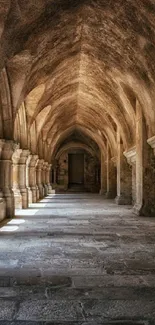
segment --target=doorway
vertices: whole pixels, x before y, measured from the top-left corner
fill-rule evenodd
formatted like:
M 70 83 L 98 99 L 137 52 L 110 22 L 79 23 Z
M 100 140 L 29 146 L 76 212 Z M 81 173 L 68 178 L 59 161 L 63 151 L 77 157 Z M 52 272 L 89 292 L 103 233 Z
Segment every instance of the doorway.
M 71 153 L 73 154 L 68 154 L 68 161 L 69 179 L 69 187 L 78 186 L 83 186 L 84 184 L 84 154 L 82 153 Z

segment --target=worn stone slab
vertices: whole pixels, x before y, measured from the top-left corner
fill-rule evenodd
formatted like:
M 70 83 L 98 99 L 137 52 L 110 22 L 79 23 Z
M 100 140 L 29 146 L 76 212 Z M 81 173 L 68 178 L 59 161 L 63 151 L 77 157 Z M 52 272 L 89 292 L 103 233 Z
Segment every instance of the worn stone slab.
M 44 300 L 35 301 L 25 301 L 20 304 L 19 310 L 16 316 L 17 321 L 18 320 L 33 320 L 54 321 L 71 321 L 84 320 L 80 304 L 77 302 L 73 302 L 65 300 L 64 301 L 63 296 L 61 300 L 54 300 L 50 301 Z
M 140 276 L 126 275 L 107 275 L 99 276 L 101 275 L 97 276 L 74 276 L 73 279 L 73 284 L 76 288 L 91 287 L 135 287 L 140 287 L 146 285 L 146 283 L 145 278 Z
M 85 310 L 86 319 L 94 321 L 95 320 L 100 321 L 108 319 L 129 319 L 133 318 L 142 319 L 154 319 L 155 315 L 154 302 L 154 300 L 148 301 L 143 301 L 139 299 L 140 300 L 129 301 L 119 300 L 111 301 L 105 300 L 101 301 L 99 300 L 95 300 L 84 302 L 83 306 L 84 312 Z
M 0 320 L 12 320 L 14 315 L 16 311 L 16 303 L 13 301 L 4 300 L 0 299 Z

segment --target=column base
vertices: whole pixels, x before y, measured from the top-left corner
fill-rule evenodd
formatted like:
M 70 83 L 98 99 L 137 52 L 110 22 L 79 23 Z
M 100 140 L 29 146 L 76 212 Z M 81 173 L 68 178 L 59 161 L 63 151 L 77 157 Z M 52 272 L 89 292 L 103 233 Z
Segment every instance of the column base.
M 28 187 L 28 205 L 31 204 L 32 204 L 32 191 L 30 187 Z
M 42 185 L 44 186 L 44 196 L 47 196 L 48 194 L 48 188 L 47 184 Z
M 118 196 L 116 196 L 115 201 L 117 205 L 131 205 L 132 203 L 132 198 L 130 197 L 126 197 L 122 195 Z
M 4 220 L 6 216 L 6 203 L 4 199 L 5 198 L 0 198 L 0 221 Z
M 48 186 L 48 194 L 52 194 L 55 193 L 55 190 L 53 190 L 51 184 L 50 183 L 46 186 Z
M 133 213 L 139 216 L 142 214 L 142 205 L 140 204 L 135 203 L 134 207 L 133 208 Z
M 32 203 L 36 203 L 37 201 L 37 190 L 36 186 L 32 187 L 31 186 L 32 198 Z
M 44 196 L 43 185 L 41 184 L 38 185 L 39 195 L 39 199 L 42 199 Z
M 4 190 L 3 194 L 4 192 L 4 196 L 6 203 L 6 217 L 9 218 L 13 218 L 14 216 L 15 209 L 14 200 L 14 195 L 12 190 L 8 190 L 8 188 L 6 192 Z
M 20 188 L 20 192 L 22 197 L 22 209 L 27 209 L 28 207 L 28 189 L 26 188 L 22 188 L 21 190 Z
M 22 209 L 22 196 L 19 189 L 13 189 L 14 199 L 15 209 Z
M 133 208 L 133 213 L 139 216 L 154 217 L 155 217 L 155 205 L 150 204 L 152 203 L 149 204 L 150 203 L 142 205 L 138 204 L 135 204 Z

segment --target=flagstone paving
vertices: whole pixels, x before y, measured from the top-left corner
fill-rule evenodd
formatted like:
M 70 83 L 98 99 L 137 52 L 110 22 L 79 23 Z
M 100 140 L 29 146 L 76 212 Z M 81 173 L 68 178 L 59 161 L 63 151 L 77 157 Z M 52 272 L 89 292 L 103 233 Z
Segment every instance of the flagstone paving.
M 106 324 L 129 325 L 140 324 L 151 325 L 155 324 L 155 219 L 140 217 L 133 214 L 131 206 L 118 206 L 111 200 L 104 200 L 102 196 L 82 193 L 78 194 L 63 194 L 51 195 L 39 202 L 30 206 L 28 210 L 18 210 L 15 217 L 11 220 L 7 220 L 1 225 L 0 232 L 0 325 L 72 325 L 97 325 Z

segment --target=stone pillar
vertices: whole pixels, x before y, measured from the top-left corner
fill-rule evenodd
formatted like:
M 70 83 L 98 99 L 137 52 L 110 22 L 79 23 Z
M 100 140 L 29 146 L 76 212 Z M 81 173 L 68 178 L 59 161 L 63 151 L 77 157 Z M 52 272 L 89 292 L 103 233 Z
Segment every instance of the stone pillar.
M 114 199 L 116 196 L 117 191 L 116 190 L 117 186 L 116 182 L 117 174 L 116 169 L 116 165 L 115 158 L 110 158 L 110 156 L 107 162 L 107 187 L 106 198 L 110 199 Z
M 55 166 L 54 169 L 54 183 L 56 186 L 57 182 L 57 166 Z
M 26 161 L 26 184 L 28 196 L 28 204 L 32 204 L 32 191 L 30 186 L 29 177 L 30 161 L 31 161 L 32 155 L 29 155 Z
M 30 161 L 29 164 L 29 186 L 32 193 L 32 203 L 36 203 L 37 201 L 37 193 L 36 176 L 36 166 L 38 158 L 38 155 L 31 155 Z
M 2 186 L 1 177 L 1 173 L 2 173 L 0 169 L 0 221 L 2 221 L 6 216 L 6 202 L 3 196 L 3 193 L 1 188 Z M 0 166 L 1 164 L 1 156 L 3 145 L 4 147 L 5 140 L 1 140 L 0 138 Z
M 39 191 L 39 199 L 42 199 L 44 197 L 44 193 L 42 181 L 42 170 L 44 161 L 43 159 L 39 159 L 36 166 L 36 180 Z
M 126 205 L 131 204 L 132 200 L 132 172 L 131 168 L 127 162 L 126 158 L 124 157 L 123 150 L 123 145 L 121 141 L 121 139 L 119 129 L 117 131 L 117 195 L 115 200 L 117 204 L 122 205 Z
M 4 144 L 2 149 L 0 165 L 1 175 L 1 186 L 6 203 L 6 215 L 8 218 L 12 218 L 14 215 L 14 207 L 15 209 L 14 202 L 14 195 L 12 189 L 13 182 L 12 181 L 12 156 L 15 149 L 19 148 L 14 142 L 10 140 L 6 140 Z
M 100 195 L 105 195 L 107 191 L 107 175 L 106 177 L 107 173 L 107 165 L 105 157 L 101 152 L 101 182 Z
M 136 157 L 136 202 L 134 206 L 134 211 L 135 213 L 140 215 L 142 211 L 143 203 L 143 185 L 144 187 L 143 180 L 143 175 L 144 169 L 143 171 L 144 163 L 144 121 L 142 111 L 138 101 L 136 103 L 136 154 L 137 152 Z
M 22 198 L 22 207 L 23 209 L 27 209 L 28 207 L 28 191 L 26 177 L 27 174 L 26 169 L 26 164 L 28 157 L 30 153 L 29 150 L 22 150 L 22 152 L 20 156 L 19 163 L 19 167 L 18 171 L 19 175 L 19 185 L 20 191 Z
M 134 147 L 128 150 L 129 151 L 124 152 L 124 155 L 127 159 L 128 164 L 131 166 L 132 170 L 132 204 L 134 205 L 136 202 L 136 147 Z
M 46 170 L 46 182 L 48 190 L 48 193 L 51 194 L 53 193 L 52 187 L 50 182 L 51 176 L 51 164 L 48 164 Z
M 12 188 L 14 195 L 15 208 L 18 209 L 22 209 L 22 196 L 20 191 L 19 182 L 19 164 L 20 158 L 22 151 L 21 149 L 16 149 L 18 150 L 15 150 L 12 156 L 12 160 L 13 164 L 12 166 L 13 172 L 13 188 Z
M 42 174 L 42 181 L 44 189 L 44 196 L 47 196 L 48 194 L 48 185 L 46 183 L 46 173 L 48 165 L 48 163 L 46 162 L 43 163 Z
M 148 150 L 148 159 L 146 167 L 145 188 L 144 186 L 144 207 L 143 211 L 146 216 L 148 216 L 155 217 L 155 136 L 154 136 L 147 140 L 148 145 L 150 146 Z
M 136 106 L 136 202 L 134 206 L 134 212 L 139 215 L 143 215 L 153 217 L 155 217 L 155 161 L 154 150 L 155 148 L 154 137 L 147 140 L 145 122 L 140 104 L 137 99 Z
M 39 189 L 37 183 L 37 179 L 36 182 L 36 198 L 38 202 L 40 199 L 39 194 L 40 196 L 39 192 Z
M 106 198 L 113 199 L 111 198 L 115 198 L 116 194 L 116 175 L 114 163 L 111 159 L 109 144 L 107 142 L 107 158 L 106 162 L 107 166 L 107 170 L 106 179 L 107 185 Z

